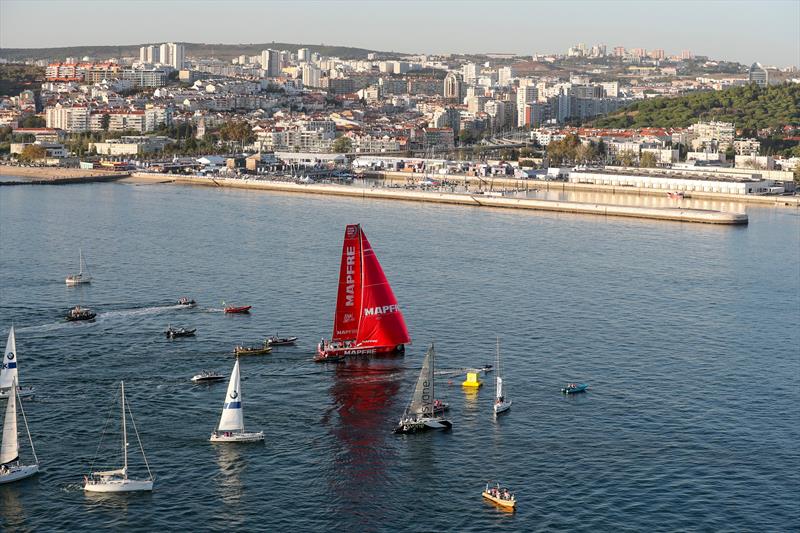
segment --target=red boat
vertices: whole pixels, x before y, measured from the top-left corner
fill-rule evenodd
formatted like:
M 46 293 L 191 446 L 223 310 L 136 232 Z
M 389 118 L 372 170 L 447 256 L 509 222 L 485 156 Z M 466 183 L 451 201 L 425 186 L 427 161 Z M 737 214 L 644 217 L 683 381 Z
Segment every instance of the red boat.
M 249 313 L 252 306 L 243 306 L 239 307 L 229 306 L 224 307 L 224 312 L 230 314 L 244 314 Z
M 374 251 L 360 225 L 348 225 L 345 230 L 337 300 L 331 341 L 322 340 L 318 345 L 315 360 L 321 362 L 342 360 L 345 356 L 402 353 L 410 338 L 405 321 L 396 299 Z

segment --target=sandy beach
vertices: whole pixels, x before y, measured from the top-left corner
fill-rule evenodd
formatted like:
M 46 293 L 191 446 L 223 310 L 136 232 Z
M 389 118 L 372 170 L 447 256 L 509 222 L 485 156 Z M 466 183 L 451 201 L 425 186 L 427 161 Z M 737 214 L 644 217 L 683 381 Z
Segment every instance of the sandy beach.
M 116 172 L 100 169 L 89 169 L 54 167 L 26 167 L 7 165 L 0 165 L 0 176 L 9 176 L 21 178 L 21 181 L 50 182 L 56 183 L 66 181 L 72 182 L 83 179 L 90 181 L 101 179 L 110 179 L 127 176 L 127 172 Z

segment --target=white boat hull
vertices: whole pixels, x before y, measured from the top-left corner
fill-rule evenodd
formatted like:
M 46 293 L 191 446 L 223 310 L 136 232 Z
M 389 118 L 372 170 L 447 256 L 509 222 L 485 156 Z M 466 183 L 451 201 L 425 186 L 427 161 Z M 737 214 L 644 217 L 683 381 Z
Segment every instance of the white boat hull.
M 87 481 L 84 485 L 85 492 L 106 493 L 136 492 L 139 491 L 152 491 L 154 482 L 150 480 L 116 479 L 111 480 Z
M 81 278 L 77 279 L 73 278 L 66 278 L 65 281 L 66 285 L 71 286 L 79 285 L 84 284 L 88 284 L 92 281 L 91 280 L 90 278 Z
M 38 465 L 21 465 L 9 467 L 9 472 L 0 475 L 0 484 L 10 483 L 30 477 L 38 473 L 39 469 Z
M 506 401 L 508 402 L 495 403 L 494 406 L 494 412 L 495 414 L 499 414 L 508 410 L 511 406 L 512 405 L 512 401 Z
M 264 440 L 264 431 L 259 432 L 243 433 L 231 433 L 227 435 L 223 433 L 211 433 L 210 442 L 221 443 L 239 443 L 258 442 Z
M 32 387 L 21 387 L 17 389 L 19 399 L 26 398 L 33 398 L 35 395 L 35 389 Z M 11 391 L 11 387 L 7 389 L 0 389 L 0 400 L 4 399 L 8 399 Z

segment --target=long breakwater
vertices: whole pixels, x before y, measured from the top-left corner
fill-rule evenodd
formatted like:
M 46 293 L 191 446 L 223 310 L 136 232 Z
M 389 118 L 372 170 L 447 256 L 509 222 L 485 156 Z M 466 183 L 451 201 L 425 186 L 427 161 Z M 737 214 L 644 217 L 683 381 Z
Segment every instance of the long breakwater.
M 294 193 L 327 195 L 461 205 L 476 207 L 483 207 L 532 210 L 591 215 L 610 216 L 724 225 L 742 225 L 748 223 L 748 216 L 743 213 L 731 213 L 719 211 L 682 208 L 658 208 L 557 201 L 509 197 L 498 197 L 479 194 L 420 191 L 401 189 L 324 184 L 306 184 L 271 180 L 190 176 L 170 176 L 174 183 L 192 184 L 210 186 L 258 189 Z M 165 174 L 134 173 L 133 177 L 164 182 Z

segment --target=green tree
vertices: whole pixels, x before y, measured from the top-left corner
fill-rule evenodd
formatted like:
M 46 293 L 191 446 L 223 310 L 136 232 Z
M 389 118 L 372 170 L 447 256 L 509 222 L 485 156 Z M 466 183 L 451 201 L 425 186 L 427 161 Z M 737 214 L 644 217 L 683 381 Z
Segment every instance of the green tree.
M 657 159 L 655 155 L 651 152 L 643 152 L 640 158 L 639 166 L 645 168 L 652 168 L 656 167 L 657 163 Z
M 19 124 L 20 128 L 42 128 L 46 126 L 46 121 L 42 118 L 38 116 L 32 115 L 24 118 Z
M 45 148 L 39 145 L 31 144 L 24 147 L 19 155 L 19 160 L 29 162 L 44 158 L 47 154 Z
M 101 129 L 106 132 L 108 131 L 110 123 L 110 114 L 106 113 L 105 112 L 101 118 Z
M 637 154 L 631 150 L 623 150 L 617 154 L 617 159 L 620 164 L 627 167 L 633 165 L 637 158 Z
M 244 144 L 252 143 L 255 139 L 255 137 L 249 124 L 245 121 L 228 121 L 219 129 L 220 137 L 225 141 L 229 141 L 240 142 Z
M 338 138 L 333 142 L 332 147 L 332 151 L 336 153 L 350 153 L 352 149 L 352 141 L 349 137 L 343 136 Z

